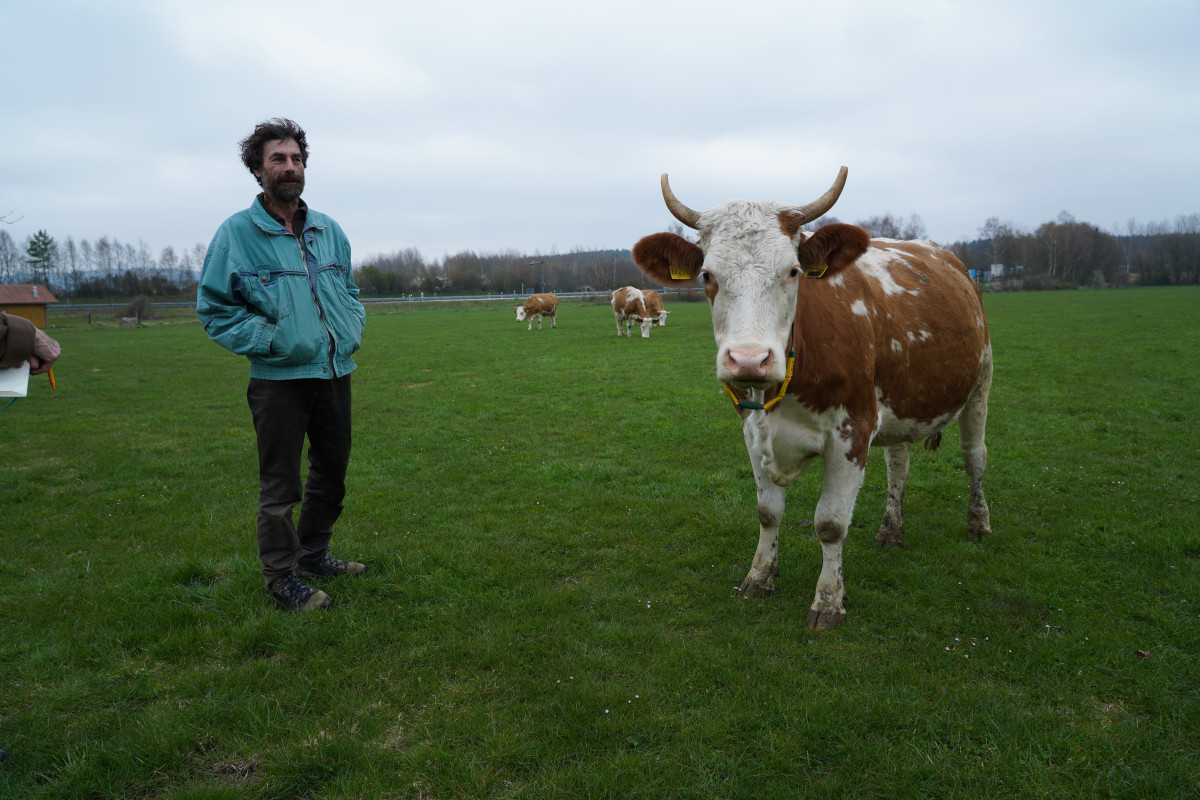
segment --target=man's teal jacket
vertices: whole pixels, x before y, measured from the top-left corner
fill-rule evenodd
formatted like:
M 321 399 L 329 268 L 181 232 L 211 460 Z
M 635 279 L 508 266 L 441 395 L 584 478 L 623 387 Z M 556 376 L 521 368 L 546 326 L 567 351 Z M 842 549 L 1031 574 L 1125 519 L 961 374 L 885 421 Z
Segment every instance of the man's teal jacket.
M 220 226 L 207 251 L 198 288 L 197 313 L 209 337 L 225 348 L 250 359 L 250 377 L 276 380 L 342 377 L 356 368 L 352 355 L 360 346 L 366 317 L 352 273 L 350 244 L 336 221 L 308 208 L 304 229 L 299 240 L 264 209 L 257 198 L 250 208 L 233 215 Z

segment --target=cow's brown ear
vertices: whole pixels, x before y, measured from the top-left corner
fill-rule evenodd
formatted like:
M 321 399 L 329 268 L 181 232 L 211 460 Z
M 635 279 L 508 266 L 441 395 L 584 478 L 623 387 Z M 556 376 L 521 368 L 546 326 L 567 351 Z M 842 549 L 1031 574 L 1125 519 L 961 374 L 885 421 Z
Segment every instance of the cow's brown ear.
M 658 233 L 644 237 L 635 244 L 632 251 L 632 257 L 635 263 L 648 277 L 662 285 L 670 287 L 681 286 L 694 282 L 698 275 L 703 262 L 703 253 L 698 246 L 675 234 L 669 233 Z
M 798 257 L 807 277 L 828 277 L 836 274 L 852 263 L 868 250 L 870 239 L 869 234 L 860 227 L 839 223 L 832 223 L 821 228 L 807 238 L 798 246 Z

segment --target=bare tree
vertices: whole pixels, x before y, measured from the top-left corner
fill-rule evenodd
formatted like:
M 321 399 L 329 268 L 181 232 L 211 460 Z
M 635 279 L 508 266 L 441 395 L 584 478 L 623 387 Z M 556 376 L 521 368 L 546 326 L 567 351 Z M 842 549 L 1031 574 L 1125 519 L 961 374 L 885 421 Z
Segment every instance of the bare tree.
M 690 228 L 686 228 L 681 224 L 677 222 L 668 227 L 667 232 L 672 233 L 692 243 L 697 243 L 699 239 L 698 232 Z
M 150 274 L 158 267 L 150 251 L 148 244 L 143 240 L 139 239 L 139 243 L 135 262 L 136 266 L 136 270 L 145 274 Z
M 80 270 L 80 281 L 90 275 L 94 267 L 94 255 L 92 246 L 88 240 L 85 239 L 80 242 L 79 248 Z M 78 280 L 75 285 L 78 289 Z
M 889 212 L 881 216 L 875 216 L 858 222 L 857 225 L 865 230 L 874 238 L 882 238 L 899 239 L 903 238 L 901 222 Z
M 197 273 L 202 269 L 207 253 L 207 246 L 199 242 L 192 246 L 192 259 L 194 264 L 194 268 Z
M 177 285 L 183 282 L 177 276 L 177 260 L 173 247 L 169 246 L 163 248 L 158 261 L 159 267 L 167 281 L 172 284 Z
M 24 268 L 24 259 L 18 247 L 6 230 L 0 230 L 0 282 L 5 283 L 15 282 L 20 278 Z
M 920 215 L 913 213 L 904 224 L 902 231 L 901 238 L 907 240 L 926 239 L 928 236 L 927 230 Z
M 979 236 L 988 243 L 988 250 L 990 261 L 989 265 L 1002 265 L 1011 263 L 1012 257 L 1016 250 L 1017 240 L 1017 234 L 1012 223 L 1002 222 L 998 217 L 990 217 L 979 230 Z
M 81 273 L 79 266 L 80 259 L 79 251 L 72 237 L 68 236 L 65 244 L 62 268 L 65 279 L 64 283 L 72 293 L 78 285 Z

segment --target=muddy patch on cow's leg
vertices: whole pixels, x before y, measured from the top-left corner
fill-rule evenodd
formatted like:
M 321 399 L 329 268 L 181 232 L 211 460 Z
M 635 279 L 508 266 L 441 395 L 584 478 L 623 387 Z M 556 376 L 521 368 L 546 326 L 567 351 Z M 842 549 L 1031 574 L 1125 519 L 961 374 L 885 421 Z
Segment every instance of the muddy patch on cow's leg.
M 888 482 L 888 491 L 884 517 L 876 538 L 876 546 L 882 548 L 903 548 L 902 538 L 904 532 L 903 503 L 905 488 L 909 473 L 910 444 L 905 442 L 886 447 L 885 454 Z

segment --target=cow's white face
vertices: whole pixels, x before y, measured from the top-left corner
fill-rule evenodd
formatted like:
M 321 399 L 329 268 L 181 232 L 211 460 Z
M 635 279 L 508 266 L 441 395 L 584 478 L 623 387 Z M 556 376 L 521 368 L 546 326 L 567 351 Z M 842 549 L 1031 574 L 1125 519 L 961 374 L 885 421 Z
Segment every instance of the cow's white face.
M 798 285 L 802 272 L 797 255 L 797 242 L 784 233 L 777 215 L 786 208 L 773 202 L 733 201 L 711 209 L 700 217 L 700 248 L 705 253 L 699 279 L 710 302 L 717 349 L 717 378 L 742 388 L 764 388 L 785 378 L 787 341 L 795 314 Z
M 516 321 L 520 322 L 526 320 L 526 311 L 524 307 L 516 307 Z
M 655 321 L 655 317 L 640 318 L 641 337 L 646 339 L 650 338 L 650 330 L 653 326 Z M 636 316 L 635 319 L 639 319 Z

